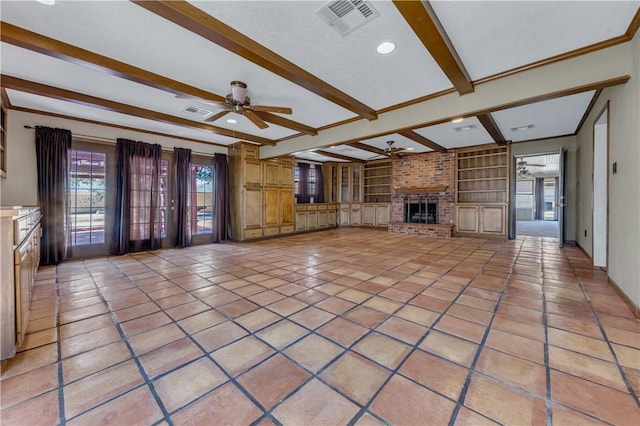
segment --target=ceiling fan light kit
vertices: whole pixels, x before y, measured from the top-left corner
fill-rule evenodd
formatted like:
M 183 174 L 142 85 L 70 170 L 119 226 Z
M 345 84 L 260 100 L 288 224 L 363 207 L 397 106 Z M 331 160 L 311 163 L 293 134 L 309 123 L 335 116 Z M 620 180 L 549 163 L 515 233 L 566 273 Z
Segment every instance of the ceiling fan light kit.
M 292 114 L 292 109 L 287 107 L 270 106 L 260 105 L 251 106 L 251 100 L 247 93 L 247 84 L 241 81 L 234 80 L 230 83 L 231 87 L 231 93 L 227 94 L 224 102 L 205 102 L 224 108 L 224 110 L 209 117 L 204 121 L 209 122 L 216 121 L 231 112 L 246 116 L 252 123 L 261 129 L 269 128 L 268 124 L 255 112 L 272 112 L 284 114 Z

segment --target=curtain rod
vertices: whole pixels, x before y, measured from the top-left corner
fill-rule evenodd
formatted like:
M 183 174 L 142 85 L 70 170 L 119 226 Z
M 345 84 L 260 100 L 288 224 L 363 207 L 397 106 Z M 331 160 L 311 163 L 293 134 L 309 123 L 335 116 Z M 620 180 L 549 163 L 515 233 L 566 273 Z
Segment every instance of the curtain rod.
M 102 144 L 112 145 L 116 143 L 116 139 L 110 138 L 106 138 L 97 136 L 87 135 L 76 133 L 72 133 L 73 136 L 77 136 L 96 140 L 97 143 Z M 213 154 L 196 151 L 192 150 L 193 154 L 209 156 L 213 156 Z M 35 127 L 27 125 L 22 126 L 26 129 L 35 129 Z M 162 150 L 171 152 L 174 150 L 167 148 L 162 147 Z

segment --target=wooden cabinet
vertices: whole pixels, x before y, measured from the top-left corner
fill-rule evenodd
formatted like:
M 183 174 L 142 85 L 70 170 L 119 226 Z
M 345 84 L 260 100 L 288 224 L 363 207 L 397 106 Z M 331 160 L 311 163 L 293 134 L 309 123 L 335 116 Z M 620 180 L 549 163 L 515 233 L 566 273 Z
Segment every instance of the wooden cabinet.
M 457 151 L 456 185 L 456 217 L 455 222 L 457 234 L 476 234 L 486 236 L 492 236 L 507 237 L 507 231 L 508 177 L 508 147 L 488 147 L 484 149 L 476 148 Z
M 25 335 L 29 318 L 31 298 L 34 282 L 40 259 L 40 210 L 36 208 L 10 208 L 0 208 L 0 274 L 1 278 L 0 299 L 0 345 L 1 351 L 0 360 L 14 356 Z
M 375 204 L 366 203 L 362 205 L 362 224 L 366 226 L 378 226 L 385 227 L 389 225 L 390 220 L 391 204 L 387 203 Z
M 294 232 L 294 211 L 293 175 L 294 159 L 290 157 L 282 157 L 274 159 L 264 160 L 259 160 L 259 147 L 248 143 L 239 143 L 232 146 L 229 152 L 231 183 L 230 195 L 231 201 L 232 235 L 234 240 L 241 241 L 290 233 Z
M 295 226 L 296 232 L 302 232 L 314 230 L 327 229 L 336 227 L 336 217 L 338 206 L 334 203 L 321 203 L 319 204 L 301 204 L 296 206 L 295 221 Z

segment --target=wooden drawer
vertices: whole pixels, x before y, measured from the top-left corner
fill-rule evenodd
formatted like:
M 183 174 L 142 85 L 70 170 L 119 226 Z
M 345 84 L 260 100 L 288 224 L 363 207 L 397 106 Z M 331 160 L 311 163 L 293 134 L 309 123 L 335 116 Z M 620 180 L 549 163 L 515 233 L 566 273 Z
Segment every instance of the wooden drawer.
M 264 230 L 264 236 L 266 237 L 278 235 L 280 232 L 280 228 L 279 226 L 275 226 L 273 227 L 265 227 Z
M 280 229 L 280 233 L 283 234 L 293 233 L 295 230 L 294 225 L 288 225 L 284 226 L 281 226 Z
M 244 239 L 253 239 L 260 238 L 263 236 L 263 232 L 262 228 L 258 228 L 260 229 L 245 229 L 243 233 L 244 235 Z

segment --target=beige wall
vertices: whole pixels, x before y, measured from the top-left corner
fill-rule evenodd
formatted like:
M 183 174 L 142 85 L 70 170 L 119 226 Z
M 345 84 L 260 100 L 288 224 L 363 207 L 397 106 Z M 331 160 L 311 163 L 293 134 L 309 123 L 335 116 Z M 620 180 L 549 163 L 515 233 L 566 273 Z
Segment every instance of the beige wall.
M 631 51 L 632 69 L 631 78 L 627 84 L 606 89 L 602 93 L 577 137 L 579 178 L 578 244 L 588 253 L 592 255 L 592 190 L 593 154 L 593 125 L 604 107 L 609 103 L 609 189 L 608 275 L 627 295 L 636 305 L 640 305 L 640 83 L 640 36 L 636 33 Z M 617 174 L 611 174 L 613 162 L 617 163 Z M 588 236 L 584 237 L 585 228 Z
M 577 201 L 577 189 L 576 185 L 577 169 L 577 157 L 576 153 L 577 149 L 576 138 L 574 135 L 565 137 L 533 141 L 517 143 L 511 144 L 511 152 L 512 156 L 543 153 L 558 153 L 562 148 L 566 149 L 567 161 L 565 173 L 567 197 L 566 201 L 567 205 L 565 212 L 566 216 L 566 227 L 565 232 L 567 241 L 576 241 L 577 226 L 576 228 L 578 210 Z
M 34 130 L 24 128 L 25 125 L 30 126 L 40 125 L 68 129 L 75 135 L 86 135 L 98 138 L 108 139 L 114 142 L 116 138 L 125 138 L 160 144 L 163 148 L 170 149 L 174 147 L 190 148 L 202 154 L 227 153 L 227 148 L 198 143 L 192 143 L 187 141 L 105 126 L 97 125 L 74 120 L 60 118 L 13 110 L 8 110 L 7 147 L 8 162 L 6 179 L 0 179 L 0 205 L 37 205 L 37 185 Z

